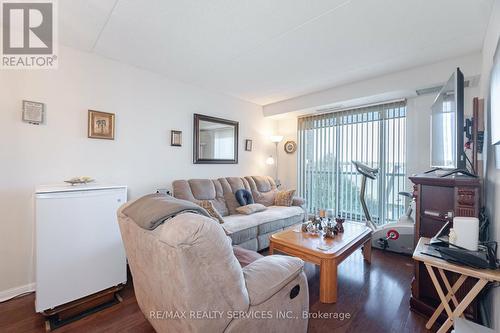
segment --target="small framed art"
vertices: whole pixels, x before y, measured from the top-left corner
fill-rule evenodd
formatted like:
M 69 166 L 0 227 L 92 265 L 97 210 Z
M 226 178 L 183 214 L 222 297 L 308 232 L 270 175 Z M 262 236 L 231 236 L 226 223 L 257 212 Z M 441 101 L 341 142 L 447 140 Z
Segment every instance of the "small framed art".
M 114 140 L 115 134 L 115 114 L 97 111 L 89 110 L 88 113 L 88 138 L 103 139 Z
M 249 139 L 246 139 L 245 142 L 245 151 L 252 151 L 253 145 L 253 141 Z
M 174 130 L 172 130 L 171 133 L 171 146 L 181 147 L 182 145 L 182 131 Z
M 23 111 L 22 116 L 22 120 L 30 124 L 38 125 L 44 123 L 44 118 L 45 106 L 43 103 L 31 101 L 23 100 L 22 103 L 22 107 Z

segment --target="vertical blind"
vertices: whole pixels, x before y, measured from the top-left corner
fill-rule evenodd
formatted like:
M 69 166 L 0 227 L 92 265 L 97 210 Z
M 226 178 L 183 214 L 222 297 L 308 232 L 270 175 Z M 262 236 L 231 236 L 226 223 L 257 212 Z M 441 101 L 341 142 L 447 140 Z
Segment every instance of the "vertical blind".
M 405 203 L 403 198 L 398 197 L 398 192 L 404 191 L 406 168 L 406 101 L 396 102 L 299 118 L 298 125 L 299 150 L 298 155 L 298 191 L 306 200 L 309 213 L 315 213 L 320 209 L 334 209 L 336 214 L 348 219 L 362 221 L 364 217 L 359 198 L 361 178 L 351 162 L 355 160 L 380 170 L 376 180 L 367 180 L 366 201 L 374 223 L 381 224 L 396 220 L 403 214 Z

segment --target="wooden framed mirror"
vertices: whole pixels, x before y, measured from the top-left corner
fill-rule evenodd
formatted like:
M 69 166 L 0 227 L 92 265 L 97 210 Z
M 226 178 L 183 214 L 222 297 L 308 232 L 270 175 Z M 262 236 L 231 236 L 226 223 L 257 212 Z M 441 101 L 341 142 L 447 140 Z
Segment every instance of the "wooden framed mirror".
M 193 163 L 198 164 L 238 164 L 238 142 L 239 122 L 198 114 L 194 114 L 194 136 Z

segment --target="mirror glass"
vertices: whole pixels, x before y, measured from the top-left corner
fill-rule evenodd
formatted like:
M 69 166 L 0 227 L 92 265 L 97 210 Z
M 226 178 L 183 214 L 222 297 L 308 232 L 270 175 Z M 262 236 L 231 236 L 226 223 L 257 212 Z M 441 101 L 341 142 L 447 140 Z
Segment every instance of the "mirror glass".
M 195 115 L 195 141 L 194 162 L 207 164 L 214 163 L 237 163 L 237 157 L 238 123 L 228 120 L 199 115 Z
M 234 159 L 234 147 L 235 127 L 230 125 L 212 122 L 200 120 L 199 135 L 200 140 L 199 145 L 199 157 L 202 159 Z

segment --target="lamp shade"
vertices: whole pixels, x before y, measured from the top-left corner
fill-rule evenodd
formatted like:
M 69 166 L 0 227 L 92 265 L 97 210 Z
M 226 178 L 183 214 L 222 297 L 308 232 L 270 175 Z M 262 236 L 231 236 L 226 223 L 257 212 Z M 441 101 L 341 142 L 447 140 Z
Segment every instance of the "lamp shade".
M 273 157 L 271 156 L 269 156 L 266 160 L 266 164 L 270 165 L 274 165 L 275 161 Z
M 272 136 L 271 137 L 271 141 L 274 143 L 278 143 L 282 141 L 283 140 L 283 136 L 278 135 L 274 135 Z

